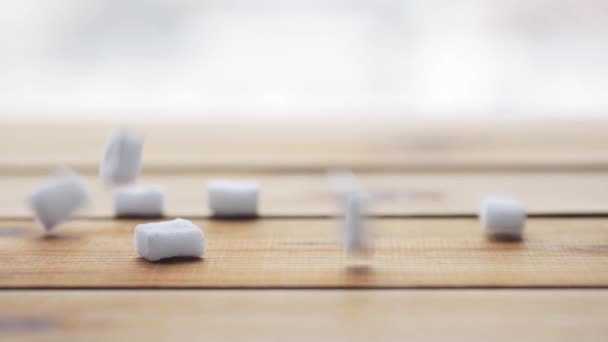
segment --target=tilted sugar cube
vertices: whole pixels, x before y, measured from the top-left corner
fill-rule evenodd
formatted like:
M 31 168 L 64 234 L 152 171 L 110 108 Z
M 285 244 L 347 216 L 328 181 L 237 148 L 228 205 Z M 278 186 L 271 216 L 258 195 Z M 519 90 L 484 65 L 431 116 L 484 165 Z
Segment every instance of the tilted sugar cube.
M 106 143 L 103 158 L 100 167 L 100 177 L 110 184 L 124 184 L 134 182 L 139 174 L 141 167 L 142 152 L 144 139 L 142 134 L 126 130 L 118 130 L 113 132 Z
M 198 226 L 187 220 L 179 218 L 171 221 L 156 222 L 137 225 L 135 229 L 134 241 L 137 252 L 140 256 L 149 261 L 156 261 L 167 258 L 176 257 L 203 257 L 205 248 L 205 240 L 203 231 Z
M 258 182 L 252 181 L 241 181 L 213 180 L 208 183 L 208 195 L 209 207 L 215 216 L 224 217 L 248 217 L 257 215 L 260 186 Z
M 165 193 L 163 188 L 156 186 L 127 186 L 125 187 L 121 187 L 114 190 L 114 204 L 116 217 L 158 217 L 162 216 Z
M 36 219 L 46 230 L 50 230 L 69 217 L 75 211 L 84 205 L 88 200 L 89 196 L 88 191 L 84 182 L 77 174 L 67 170 L 62 172 L 44 184 L 34 189 L 29 195 L 27 201 L 30 207 L 33 211 Z
M 346 255 L 353 255 L 364 254 L 370 251 L 371 247 L 367 229 L 366 207 L 371 198 L 369 194 L 363 193 L 355 193 L 348 196 L 345 210 L 343 238 L 343 247 Z
M 479 217 L 483 228 L 490 237 L 501 237 L 515 239 L 521 239 L 526 221 L 526 212 L 524 206 L 516 199 L 505 197 L 485 197 L 482 202 Z

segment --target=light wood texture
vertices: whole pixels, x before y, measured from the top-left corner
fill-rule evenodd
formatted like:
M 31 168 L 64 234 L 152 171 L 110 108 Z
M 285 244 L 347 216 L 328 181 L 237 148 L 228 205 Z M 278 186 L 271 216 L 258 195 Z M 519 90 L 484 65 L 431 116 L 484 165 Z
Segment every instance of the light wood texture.
M 148 171 L 229 169 L 316 170 L 334 167 L 347 167 L 362 170 L 387 170 L 391 168 L 446 171 L 452 169 L 604 169 L 608 167 L 608 121 L 588 122 L 505 121 L 501 122 L 459 122 L 447 123 L 413 122 L 389 125 L 372 124 L 319 126 L 311 125 L 196 125 L 176 124 L 138 125 L 147 135 L 143 168 Z M 21 170 L 45 172 L 59 165 L 67 165 L 91 172 L 96 172 L 105 139 L 113 126 L 95 124 L 81 125 L 3 124 L 0 130 L 0 171 Z
M 413 196 L 407 199 L 394 199 L 378 201 L 370 207 L 370 213 L 377 215 L 476 215 L 482 196 L 489 194 L 501 194 L 514 196 L 522 201 L 530 214 L 608 214 L 608 173 L 554 173 L 453 173 L 449 174 L 397 173 L 361 173 L 357 177 L 363 190 L 378 194 L 404 193 Z M 230 179 L 257 179 L 261 184 L 260 216 L 338 216 L 341 212 L 341 202 L 330 190 L 326 175 L 322 173 L 294 173 L 290 174 L 256 173 L 228 174 L 214 173 L 188 173 L 175 175 L 143 175 L 140 184 L 156 184 L 164 186 L 167 192 L 165 213 L 167 217 L 184 216 L 206 217 L 210 215 L 207 198 L 206 182 L 214 178 L 222 177 Z M 45 181 L 45 175 L 0 176 L 0 217 L 30 217 L 31 213 L 25 204 L 24 198 L 35 186 Z M 103 184 L 95 177 L 87 177 L 93 200 L 90 206 L 78 213 L 79 217 L 109 218 L 113 216 L 113 202 L 111 189 Z
M 391 290 L 385 291 L 178 291 L 55 291 L 51 292 L 31 291 L 5 291 L 0 293 L 0 307 L 7 308 L 0 317 L 0 339 L 7 341 L 14 339 L 29 341 L 85 341 L 100 340 L 131 341 L 181 341 L 195 339 L 214 341 L 371 341 L 435 341 L 448 339 L 454 341 L 604 341 L 608 333 L 608 290 L 519 290 L 497 291 L 467 290 L 459 291 Z
M 265 219 L 236 221 L 194 220 L 206 230 L 207 251 L 204 259 L 174 259 L 152 264 L 136 256 L 133 244 L 133 227 L 145 220 L 112 220 L 111 193 L 95 177 L 109 125 L 31 125 L 3 124 L 0 130 L 0 306 L 0 340 L 80 341 L 85 340 L 331 340 L 370 340 L 557 341 L 561 340 L 604 341 L 608 335 L 608 218 L 529 218 L 523 242 L 492 242 L 483 235 L 476 218 L 378 218 L 371 222 L 376 253 L 368 260 L 346 260 L 338 242 L 339 220 L 319 217 L 339 215 L 341 203 L 330 193 L 324 172 L 335 167 L 354 169 L 364 190 L 379 194 L 410 193 L 413 198 L 379 202 L 370 211 L 377 215 L 475 215 L 481 197 L 488 193 L 512 195 L 524 201 L 530 214 L 608 214 L 608 121 L 596 122 L 409 123 L 400 125 L 260 126 L 162 124 L 139 126 L 147 135 L 142 183 L 167 186 L 166 217 L 208 217 L 205 183 L 209 178 L 256 178 L 263 184 L 260 212 Z M 93 194 L 93 205 L 79 213 L 80 220 L 71 221 L 48 237 L 29 218 L 23 199 L 51 171 L 62 164 L 84 172 Z M 381 288 L 419 288 L 424 287 L 444 289 L 377 290 Z M 172 288 L 180 290 L 149 291 L 141 288 Z M 375 288 L 363 292 L 344 288 Z M 468 287 L 497 288 L 473 291 Z
M 133 245 L 133 227 L 141 221 L 89 221 L 71 222 L 60 229 L 55 237 L 43 238 L 34 223 L 18 221 L 3 221 L 0 226 L 0 287 L 326 287 L 537 287 L 608 286 L 608 219 L 529 219 L 524 242 L 503 242 L 489 241 L 482 235 L 477 220 L 470 219 L 377 219 L 372 225 L 376 250 L 366 272 L 350 267 L 337 243 L 339 221 L 326 219 L 275 219 L 247 221 L 195 221 L 205 229 L 207 248 L 204 260 L 171 260 L 159 263 L 149 263 L 137 257 Z

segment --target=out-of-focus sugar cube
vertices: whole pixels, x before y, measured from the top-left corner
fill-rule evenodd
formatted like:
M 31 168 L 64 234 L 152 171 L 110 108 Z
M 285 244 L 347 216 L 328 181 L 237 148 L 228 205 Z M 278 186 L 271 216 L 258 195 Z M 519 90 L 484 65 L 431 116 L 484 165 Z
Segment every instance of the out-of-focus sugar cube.
M 84 181 L 76 174 L 70 171 L 63 171 L 49 181 L 34 189 L 28 197 L 27 201 L 37 220 L 46 230 L 50 230 L 69 217 L 75 211 L 86 203 L 89 198 L 89 195 Z
M 526 212 L 524 206 L 516 199 L 505 197 L 485 197 L 482 201 L 479 217 L 482 227 L 490 237 L 514 239 L 521 239 L 526 221 Z
M 114 190 L 114 204 L 116 217 L 160 217 L 162 216 L 165 194 L 164 189 L 158 186 L 127 186 L 125 187 L 121 187 Z
M 103 157 L 100 167 L 100 177 L 110 184 L 124 184 L 134 182 L 139 174 L 141 167 L 142 152 L 144 139 L 142 134 L 127 130 L 116 130 L 111 134 L 106 143 Z
M 257 215 L 260 186 L 258 182 L 245 180 L 241 181 L 217 180 L 213 180 L 208 183 L 208 195 L 209 207 L 215 216 L 224 217 L 249 217 Z
M 357 255 L 366 254 L 371 251 L 371 244 L 369 235 L 367 229 L 367 219 L 366 217 L 367 205 L 371 198 L 369 194 L 360 192 L 349 195 L 347 198 L 344 221 L 343 247 L 346 255 Z

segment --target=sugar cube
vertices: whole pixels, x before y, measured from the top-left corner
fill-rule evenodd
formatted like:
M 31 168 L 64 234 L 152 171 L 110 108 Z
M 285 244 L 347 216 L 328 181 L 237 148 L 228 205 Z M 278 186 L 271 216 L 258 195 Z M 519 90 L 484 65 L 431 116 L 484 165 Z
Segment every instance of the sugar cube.
M 344 221 L 344 226 L 343 247 L 346 255 L 351 255 L 364 254 L 369 251 L 371 247 L 367 230 L 366 217 L 366 207 L 371 198 L 369 194 L 359 192 L 349 195 L 347 198 Z
M 141 167 L 142 151 L 144 138 L 142 134 L 126 130 L 117 130 L 111 134 L 106 144 L 103 158 L 100 167 L 100 177 L 110 184 L 124 184 L 134 182 L 140 172 Z
M 88 191 L 84 182 L 79 176 L 71 171 L 67 170 L 57 174 L 54 178 L 34 189 L 28 197 L 27 201 L 30 207 L 33 211 L 36 219 L 47 231 L 52 229 L 71 215 L 75 211 L 84 205 L 87 201 L 89 197 Z
M 116 216 L 123 217 L 158 217 L 162 216 L 164 200 L 164 191 L 161 187 L 155 186 L 127 186 L 114 189 L 114 204 Z
M 205 248 L 205 240 L 203 231 L 198 226 L 187 220 L 179 218 L 171 221 L 156 222 L 137 225 L 135 229 L 134 241 L 137 252 L 140 256 L 149 261 L 157 261 L 162 259 L 181 256 L 184 257 L 203 257 Z
M 209 207 L 215 216 L 224 217 L 249 217 L 257 215 L 258 201 L 260 186 L 258 182 L 245 180 L 243 181 L 213 180 L 208 183 L 208 195 Z
M 482 226 L 488 235 L 492 237 L 515 239 L 521 239 L 525 224 L 526 216 L 526 212 L 524 206 L 516 199 L 505 197 L 487 197 L 483 199 L 479 216 Z

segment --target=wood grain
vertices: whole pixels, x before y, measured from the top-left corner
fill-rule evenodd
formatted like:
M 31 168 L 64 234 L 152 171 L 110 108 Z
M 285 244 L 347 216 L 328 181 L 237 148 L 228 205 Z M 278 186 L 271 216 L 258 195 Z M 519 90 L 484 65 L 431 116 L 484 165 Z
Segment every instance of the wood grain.
M 39 230 L 33 223 L 21 221 L 3 221 L 0 228 L 0 287 L 8 288 L 29 287 L 91 287 L 96 288 L 121 287 L 396 287 L 608 287 L 608 219 L 529 219 L 525 241 L 517 243 L 489 241 L 481 234 L 477 221 L 473 219 L 380 219 L 373 221 L 375 253 L 366 272 L 355 271 L 344 257 L 337 243 L 338 221 L 326 219 L 275 219 L 246 221 L 195 221 L 204 228 L 207 239 L 207 252 L 204 260 L 171 260 L 160 263 L 149 263 L 139 258 L 134 251 L 132 235 L 134 226 L 140 221 L 83 221 L 71 222 L 61 229 L 55 237 L 42 238 Z
M 249 341 L 253 340 L 276 341 L 404 341 L 435 341 L 449 339 L 458 341 L 604 341 L 608 333 L 608 290 L 515 290 L 495 291 L 473 290 L 452 291 L 446 290 L 387 290 L 381 291 L 97 291 L 0 291 L 0 306 L 7 309 L 0 316 L 0 340 L 47 341 L 94 341 L 101 340 L 134 341 L 167 340 L 178 341 L 199 338 L 211 341 Z
M 144 157 L 144 169 L 148 171 L 264 169 L 277 170 L 323 170 L 328 168 L 343 167 L 361 170 L 387 170 L 392 169 L 415 170 L 494 169 L 537 169 L 552 170 L 556 168 L 584 170 L 593 169 L 606 169 L 608 165 L 608 121 L 583 122 L 569 121 L 505 121 L 501 122 L 413 122 L 389 125 L 370 124 L 314 125 L 221 125 L 171 124 L 137 125 L 147 136 Z M 112 129 L 111 125 L 89 124 L 20 124 L 3 124 L 0 130 L 0 171 L 28 171 L 46 172 L 60 165 L 66 165 L 90 172 L 96 172 L 105 138 Z
M 580 173 L 548 172 L 544 173 L 440 173 L 436 174 L 416 173 L 362 173 L 357 176 L 362 190 L 384 195 L 397 193 L 410 194 L 408 199 L 394 199 L 377 201 L 369 210 L 373 215 L 476 215 L 481 198 L 488 194 L 501 194 L 515 196 L 525 204 L 529 213 L 534 215 L 553 214 L 608 214 L 608 173 Z M 213 178 L 244 179 L 257 179 L 261 184 L 260 216 L 272 216 L 338 216 L 341 212 L 341 203 L 335 195 L 330 192 L 326 175 L 322 173 L 250 173 L 237 174 L 201 173 L 142 175 L 141 184 L 161 184 L 167 192 L 165 213 L 167 217 L 183 216 L 194 217 L 206 217 L 210 215 L 206 191 L 206 182 Z M 30 175 L 0 176 L 0 217 L 9 218 L 31 217 L 31 213 L 25 204 L 24 198 L 36 185 L 45 181 L 46 176 Z M 90 206 L 78 213 L 78 217 L 110 218 L 114 215 L 111 189 L 100 183 L 96 176 L 87 177 L 93 200 Z
M 405 218 L 409 215 L 438 216 L 475 214 L 481 197 L 489 192 L 520 197 L 532 215 L 608 214 L 608 122 L 512 122 L 411 123 L 396 125 L 272 125 L 260 126 L 160 124 L 137 126 L 147 134 L 141 183 L 165 185 L 167 192 L 166 217 L 191 217 L 206 230 L 207 248 L 205 259 L 174 259 L 150 264 L 137 256 L 132 243 L 133 227 L 143 220 L 112 220 L 111 190 L 98 183 L 96 175 L 103 143 L 113 126 L 94 124 L 71 125 L 3 124 L 0 133 L 0 309 L 0 340 L 184 340 L 198 337 L 210 340 L 432 340 L 449 339 L 467 341 L 562 340 L 605 341 L 608 333 L 608 218 L 529 218 L 524 241 L 507 243 L 487 240 L 474 218 Z M 372 214 L 390 216 L 372 220 L 375 253 L 369 260 L 347 260 L 338 244 L 339 220 L 328 218 L 340 213 L 340 202 L 329 192 L 325 171 L 335 168 L 355 169 L 363 189 L 378 194 L 410 193 L 410 200 L 386 200 L 373 205 Z M 22 198 L 56 166 L 70 166 L 86 173 L 95 203 L 49 237 L 30 220 Z M 258 179 L 262 183 L 261 219 L 234 221 L 209 220 L 204 182 L 217 177 Z M 152 291 L 145 288 L 170 288 L 175 290 Z

